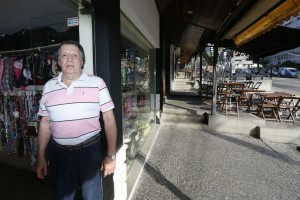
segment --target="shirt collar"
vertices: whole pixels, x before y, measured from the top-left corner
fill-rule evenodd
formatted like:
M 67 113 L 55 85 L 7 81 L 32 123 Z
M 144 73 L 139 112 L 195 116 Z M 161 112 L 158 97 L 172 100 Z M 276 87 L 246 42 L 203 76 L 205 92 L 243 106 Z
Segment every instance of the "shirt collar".
M 88 75 L 83 71 L 82 72 L 82 73 L 78 80 L 81 81 L 85 81 Z M 62 79 L 62 72 L 60 72 L 57 79 L 57 84 L 59 84 L 63 82 Z

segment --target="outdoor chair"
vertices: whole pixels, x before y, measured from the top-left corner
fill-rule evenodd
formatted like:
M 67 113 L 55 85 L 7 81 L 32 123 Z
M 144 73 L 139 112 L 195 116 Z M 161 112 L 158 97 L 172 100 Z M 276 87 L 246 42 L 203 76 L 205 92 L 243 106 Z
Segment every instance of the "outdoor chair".
M 294 96 L 281 96 L 278 102 L 278 115 L 280 122 L 284 121 L 288 122 L 292 122 L 295 123 L 296 113 L 299 108 L 299 105 L 300 97 Z
M 210 99 L 212 96 L 213 90 L 212 92 L 213 88 L 213 82 L 211 81 L 207 81 L 206 83 L 202 83 L 201 86 L 200 91 L 199 91 L 201 94 L 201 98 L 204 99 Z
M 226 89 L 226 84 L 221 83 L 217 85 L 217 100 L 216 105 L 217 103 L 217 109 L 221 111 L 222 112 L 224 104 L 225 105 Z
M 248 92 L 246 93 L 247 101 L 247 107 L 246 111 L 251 113 L 255 112 L 253 113 L 257 112 L 258 108 L 258 106 L 261 102 L 261 99 L 257 92 L 251 91 L 253 92 Z
M 222 95 L 224 95 L 224 99 L 221 112 L 224 112 L 225 110 L 225 115 L 227 115 L 231 114 L 239 116 L 239 108 L 241 92 L 243 89 L 245 85 L 244 83 L 226 83 L 228 84 L 223 84 L 225 85 L 225 89 L 222 89 L 226 92 Z
M 254 82 L 252 81 L 246 81 L 244 82 L 245 84 L 244 88 L 253 88 L 254 84 Z
M 258 90 L 262 83 L 263 82 L 256 82 L 252 87 L 252 89 Z
M 264 96 L 261 102 L 258 106 L 257 115 L 258 116 L 262 115 L 263 119 L 269 121 L 281 121 L 279 120 L 278 109 L 278 97 L 276 96 Z

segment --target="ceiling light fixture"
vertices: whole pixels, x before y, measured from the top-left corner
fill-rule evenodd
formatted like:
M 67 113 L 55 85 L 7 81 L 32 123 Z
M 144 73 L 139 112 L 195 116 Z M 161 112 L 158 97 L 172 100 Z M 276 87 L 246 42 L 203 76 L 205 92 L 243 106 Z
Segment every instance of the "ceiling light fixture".
M 192 15 L 195 13 L 191 10 L 189 10 L 188 9 L 187 14 Z

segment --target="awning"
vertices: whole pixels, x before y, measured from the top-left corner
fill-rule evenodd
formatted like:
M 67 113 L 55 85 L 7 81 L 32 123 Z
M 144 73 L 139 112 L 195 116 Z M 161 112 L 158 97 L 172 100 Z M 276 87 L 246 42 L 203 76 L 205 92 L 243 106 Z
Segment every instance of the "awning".
M 286 1 L 259 20 L 251 26 L 235 37 L 234 41 L 236 46 L 239 46 L 269 31 L 273 28 L 280 24 L 285 20 L 289 19 L 291 16 L 295 16 L 299 14 L 300 10 L 300 0 L 286 0 Z
M 272 55 L 282 51 L 292 49 L 300 46 L 300 31 L 299 29 L 289 28 L 290 27 L 277 26 L 277 27 L 273 29 L 266 34 L 263 34 L 242 45 L 238 47 L 237 46 L 237 50 L 247 53 L 255 59 L 256 59 Z M 230 44 L 224 44 L 224 48 L 226 45 L 230 48 Z

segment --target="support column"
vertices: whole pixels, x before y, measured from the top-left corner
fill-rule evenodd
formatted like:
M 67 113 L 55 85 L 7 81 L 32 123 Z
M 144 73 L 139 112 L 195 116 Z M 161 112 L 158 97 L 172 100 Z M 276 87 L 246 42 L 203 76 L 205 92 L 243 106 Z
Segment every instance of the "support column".
M 217 74 L 216 67 L 218 59 L 218 39 L 217 38 L 215 44 L 214 42 L 214 47 L 213 64 L 213 87 L 212 104 L 212 111 L 211 111 L 213 116 L 216 115 L 216 106 L 217 90 Z
M 95 29 L 94 36 L 94 43 L 95 65 L 95 74 L 100 76 L 105 81 L 110 92 L 116 107 L 115 112 L 117 122 L 118 130 L 118 136 L 117 143 L 119 148 L 122 144 L 122 111 L 121 78 L 121 70 L 120 66 L 121 58 L 121 51 L 120 18 L 120 4 L 119 0 L 105 0 L 101 1 L 93 0 L 93 4 L 95 8 L 94 25 Z
M 202 79 L 203 79 L 202 75 L 203 71 L 202 66 L 203 68 L 203 62 L 202 64 L 203 60 L 203 56 L 202 58 L 203 51 L 200 51 L 200 55 L 199 53 L 200 59 L 200 63 L 199 70 L 200 76 L 199 91 L 199 95 L 201 98 L 202 100 L 202 89 L 201 91 L 202 85 Z M 202 49 L 201 47 L 200 49 Z
M 95 74 L 103 78 L 106 83 L 112 97 L 115 107 L 114 112 L 115 114 L 118 132 L 117 139 L 117 167 L 114 175 L 103 178 L 103 199 L 121 199 L 119 193 L 123 191 L 123 197 L 125 200 L 127 196 L 126 187 L 126 166 L 124 163 L 126 159 L 126 152 L 123 144 L 122 125 L 122 103 L 121 80 L 121 70 L 120 66 L 121 58 L 121 49 L 120 20 L 120 0 L 104 0 L 100 1 L 96 0 L 92 0 L 92 4 L 94 7 L 94 34 L 93 38 L 94 42 Z
M 79 11 L 84 8 L 82 4 L 80 3 L 78 3 L 79 12 L 78 12 L 80 24 L 79 29 L 80 40 L 80 44 L 82 45 L 85 52 L 85 57 L 86 59 L 84 67 L 84 71 L 87 73 L 94 74 L 94 70 L 93 47 L 93 26 L 92 13 L 85 13 L 83 14 Z M 90 0 L 86 0 L 89 2 L 90 2 Z

